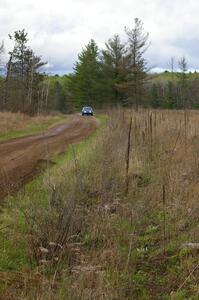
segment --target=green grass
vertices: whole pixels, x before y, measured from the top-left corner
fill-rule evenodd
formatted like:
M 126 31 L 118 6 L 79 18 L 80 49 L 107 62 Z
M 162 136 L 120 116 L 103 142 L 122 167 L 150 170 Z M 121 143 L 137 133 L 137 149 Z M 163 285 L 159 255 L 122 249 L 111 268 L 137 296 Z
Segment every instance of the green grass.
M 14 240 L 17 238 L 11 235 L 7 237 L 7 234 L 1 234 L 0 237 L 0 271 L 21 271 L 21 269 L 27 267 L 25 266 L 29 266 L 30 260 L 29 262 L 28 251 L 28 246 L 27 241 L 21 235 L 20 240 Z
M 85 152 L 87 152 L 90 148 L 91 143 L 93 142 L 103 129 L 106 125 L 108 120 L 106 115 L 101 115 L 96 118 L 100 121 L 100 126 L 96 131 L 94 134 L 87 138 L 82 142 L 75 144 L 69 146 L 69 147 L 64 154 L 56 156 L 54 159 L 57 165 L 61 165 L 74 158 L 74 154 L 77 156 L 83 152 L 84 152 L 84 155 L 88 157 Z

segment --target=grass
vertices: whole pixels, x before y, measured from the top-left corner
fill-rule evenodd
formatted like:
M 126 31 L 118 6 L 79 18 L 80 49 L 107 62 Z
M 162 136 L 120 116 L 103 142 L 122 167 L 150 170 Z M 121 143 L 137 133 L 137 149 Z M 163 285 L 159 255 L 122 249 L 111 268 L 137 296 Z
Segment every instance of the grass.
M 22 191 L 15 196 L 7 197 L 6 202 L 6 208 L 3 214 L 1 214 L 0 224 L 0 229 L 4 228 L 5 235 L 3 234 L 0 236 L 5 243 L 0 243 L 0 251 L 2 255 L 0 262 L 0 270 L 3 271 L 9 269 L 10 260 L 7 261 L 4 255 L 6 252 L 7 258 L 11 257 L 15 255 L 15 250 L 19 249 L 19 257 L 22 251 L 26 261 L 27 247 L 25 247 L 25 242 L 22 246 L 19 242 L 19 248 L 16 243 L 14 251 L 12 246 L 11 248 L 12 238 L 16 236 L 16 231 L 22 235 L 26 232 L 26 224 L 24 218 L 24 211 L 28 207 L 29 207 L 32 201 L 36 204 L 42 205 L 45 208 L 48 203 L 49 192 L 48 189 L 49 188 L 47 184 L 50 174 L 55 174 L 59 173 L 62 165 L 70 162 L 74 158 L 74 154 L 79 155 L 86 152 L 89 151 L 90 146 L 107 124 L 107 117 L 102 115 L 98 117 L 100 123 L 100 127 L 92 136 L 88 138 L 84 141 L 74 145 L 70 145 L 64 154 L 59 155 L 52 158 L 56 165 L 45 171 L 34 180 L 27 184 Z M 20 269 L 20 266 L 17 261 L 13 261 L 14 265 L 13 269 L 16 271 Z M 8 231 L 14 234 L 9 237 L 9 240 L 6 240 L 7 235 Z M 24 210 L 23 211 L 19 211 L 18 209 L 20 203 L 20 208 Z M 17 220 L 16 224 L 12 223 Z M 44 185 L 44 181 L 46 181 L 46 185 Z M 9 229 L 12 227 L 13 231 Z
M 1 284 L 0 285 L 0 294 L 5 293 L 5 289 L 13 273 L 20 272 L 25 274 L 30 271 L 35 264 L 35 260 L 30 256 L 29 239 L 25 238 L 27 232 L 26 211 L 32 207 L 32 201 L 34 205 L 44 209 L 48 206 L 49 190 L 49 173 L 57 174 L 60 170 L 61 166 L 70 162 L 74 155 L 79 155 L 88 151 L 90 146 L 96 138 L 105 127 L 107 123 L 107 117 L 102 115 L 98 117 L 101 125 L 99 129 L 90 137 L 83 142 L 70 146 L 64 154 L 55 157 L 52 159 L 56 162 L 56 166 L 45 172 L 24 187 L 24 189 L 15 196 L 8 197 L 6 200 L 6 206 L 0 216 L 0 283 L 1 283 L 1 274 L 6 273 L 6 284 Z
M 38 133 L 47 130 L 50 126 L 58 124 L 61 122 L 65 121 L 68 117 L 64 116 L 65 115 L 45 116 L 29 117 L 29 116 L 19 113 L 15 113 L 3 112 L 5 113 L 0 113 L 0 141 L 3 141 L 8 140 L 14 138 L 21 137 Z
M 15 299 L 130 299 L 166 299 L 198 299 L 199 287 L 198 248 L 189 248 L 188 243 L 198 243 L 198 229 L 199 219 L 198 192 L 199 140 L 197 132 L 199 112 L 195 111 L 155 111 L 141 110 L 137 112 L 125 110 L 114 110 L 109 114 L 108 125 L 106 116 L 101 119 L 103 126 L 91 137 L 82 143 L 71 146 L 65 155 L 53 158 L 58 163 L 28 185 L 15 197 L 10 198 L 1 216 L 2 226 L 9 226 L 3 231 L 5 243 L 4 252 L 0 260 L 1 271 L 7 274 L 7 283 L 0 286 L 5 300 L 8 293 Z M 133 119 L 129 159 L 129 169 L 126 175 L 126 158 L 129 121 L 131 115 Z M 14 284 L 10 285 L 9 276 L 22 269 L 23 278 L 20 282 L 21 289 L 17 288 L 19 284 L 15 278 Z M 126 194 L 126 176 L 128 176 L 129 188 Z M 14 243 L 17 247 L 11 251 L 10 246 Z M 36 286 L 36 273 L 40 280 Z M 27 278 L 32 278 L 31 283 Z

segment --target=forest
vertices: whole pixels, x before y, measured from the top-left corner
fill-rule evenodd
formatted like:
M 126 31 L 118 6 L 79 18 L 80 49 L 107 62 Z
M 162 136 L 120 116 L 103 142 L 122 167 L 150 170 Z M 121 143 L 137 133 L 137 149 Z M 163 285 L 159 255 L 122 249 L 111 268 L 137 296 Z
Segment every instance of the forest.
M 20 112 L 32 115 L 54 111 L 60 111 L 64 113 L 69 113 L 81 108 L 84 105 L 91 105 L 97 108 L 113 107 L 117 106 L 132 107 L 138 108 L 139 106 L 146 107 L 174 109 L 192 108 L 195 109 L 199 107 L 198 97 L 199 95 L 199 76 L 197 72 L 188 72 L 189 68 L 187 60 L 185 56 L 178 58 L 172 57 L 168 59 L 168 70 L 162 73 L 154 73 L 152 68 L 153 62 L 146 60 L 145 54 L 150 45 L 149 33 L 145 31 L 142 20 L 135 18 L 133 28 L 124 27 L 124 37 L 120 37 L 117 33 L 104 44 L 104 49 L 100 49 L 93 38 L 88 43 L 79 53 L 72 72 L 63 76 L 57 74 L 51 75 L 44 71 L 44 66 L 48 63 L 40 56 L 35 54 L 34 50 L 28 45 L 28 34 L 25 29 L 16 31 L 8 36 L 14 42 L 14 47 L 8 54 L 8 61 L 5 63 L 6 51 L 6 47 L 2 41 L 0 49 L 0 63 L 1 67 L 0 88 L 0 110 L 5 111 Z

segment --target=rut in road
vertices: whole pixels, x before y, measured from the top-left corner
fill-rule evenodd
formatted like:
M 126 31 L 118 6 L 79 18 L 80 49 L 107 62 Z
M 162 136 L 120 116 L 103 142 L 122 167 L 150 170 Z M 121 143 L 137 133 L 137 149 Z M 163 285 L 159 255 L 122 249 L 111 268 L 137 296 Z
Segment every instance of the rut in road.
M 86 117 L 76 116 L 69 122 L 58 125 L 44 133 L 10 140 L 0 143 L 0 199 L 18 190 L 26 183 L 32 180 L 41 170 L 41 162 L 48 161 L 55 155 L 60 154 L 66 151 L 68 145 L 74 143 L 79 142 L 94 132 L 98 126 L 97 120 L 93 117 Z

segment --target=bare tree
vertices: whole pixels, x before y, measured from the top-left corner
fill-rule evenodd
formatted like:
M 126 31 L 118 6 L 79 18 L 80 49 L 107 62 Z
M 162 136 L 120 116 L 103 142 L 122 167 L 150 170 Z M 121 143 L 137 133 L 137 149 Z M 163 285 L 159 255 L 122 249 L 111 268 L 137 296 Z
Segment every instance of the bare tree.
M 5 51 L 4 45 L 3 41 L 0 45 L 0 70 L 2 70 L 3 66 L 3 58 L 2 58 Z
M 179 59 L 178 64 L 180 71 L 178 74 L 179 83 L 180 91 L 181 104 L 182 108 L 184 108 L 186 107 L 188 103 L 187 102 L 187 74 L 188 66 L 187 61 L 185 56 L 183 56 Z
M 168 66 L 172 75 L 172 79 L 173 77 L 173 76 L 175 69 L 175 57 L 173 56 L 172 55 L 168 63 Z

